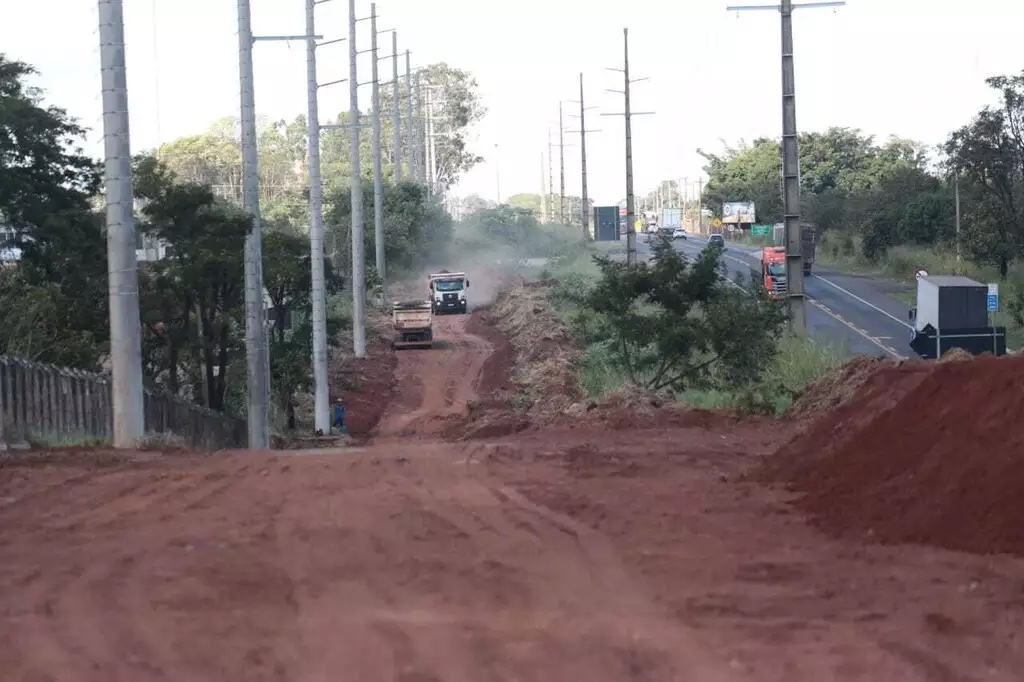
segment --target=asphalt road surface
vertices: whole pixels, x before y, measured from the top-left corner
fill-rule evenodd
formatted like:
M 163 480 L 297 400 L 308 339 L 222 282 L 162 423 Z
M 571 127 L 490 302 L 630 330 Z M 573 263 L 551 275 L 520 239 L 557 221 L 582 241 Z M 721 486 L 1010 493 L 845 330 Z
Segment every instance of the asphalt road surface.
M 850 355 L 872 355 L 900 359 L 913 355 L 909 345 L 910 329 L 907 306 L 894 295 L 909 288 L 894 282 L 868 277 L 840 273 L 815 266 L 814 271 L 805 281 L 808 330 L 812 337 L 825 342 Z M 729 280 L 735 282 L 740 275 L 744 281 L 749 281 L 751 268 L 759 268 L 758 248 L 729 244 L 723 257 L 723 265 Z M 685 240 L 674 240 L 676 250 L 695 257 L 708 245 L 706 239 L 691 235 Z M 643 236 L 638 236 L 638 255 L 642 258 L 651 257 L 650 245 Z

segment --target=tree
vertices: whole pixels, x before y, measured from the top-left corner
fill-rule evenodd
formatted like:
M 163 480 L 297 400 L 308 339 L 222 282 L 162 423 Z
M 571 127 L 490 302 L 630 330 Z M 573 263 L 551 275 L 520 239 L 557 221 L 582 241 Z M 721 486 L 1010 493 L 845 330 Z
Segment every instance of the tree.
M 968 199 L 966 207 L 966 244 L 975 258 L 982 262 L 995 264 L 1005 279 L 1011 261 L 1020 256 L 1024 247 L 1024 74 L 1018 76 L 989 78 L 986 82 L 1001 93 L 1003 101 L 1000 109 L 985 107 L 970 124 L 954 132 L 944 146 L 950 169 L 962 178 L 961 184 Z
M 581 231 L 571 227 L 541 224 L 533 211 L 504 204 L 493 208 L 485 208 L 464 216 L 459 227 L 463 241 L 477 248 L 507 250 L 509 256 L 524 258 L 556 256 L 565 245 L 578 245 L 582 238 Z
M 26 86 L 25 79 L 36 72 L 29 66 L 0 54 L 0 221 L 13 231 L 13 244 L 22 250 L 18 276 L 7 277 L 5 292 L 10 303 L 16 302 L 26 319 L 36 320 L 36 329 L 62 329 L 58 336 L 64 340 L 46 348 L 8 336 L 7 350 L 29 352 L 39 360 L 58 363 L 74 362 L 84 369 L 98 369 L 107 351 L 109 332 L 107 316 L 106 249 L 102 216 L 92 210 L 91 200 L 101 184 L 98 164 L 84 155 L 78 146 L 85 131 L 61 109 L 42 105 L 42 91 Z M 32 302 L 35 308 L 24 308 Z
M 265 252 L 264 283 L 271 305 L 271 315 L 274 322 L 270 342 L 271 383 L 274 400 L 278 408 L 287 413 L 289 424 L 295 425 L 295 394 L 312 389 L 312 326 L 309 311 L 311 306 L 312 284 L 308 239 L 280 232 L 270 232 L 265 235 L 263 243 Z M 342 280 L 336 276 L 325 258 L 325 282 L 327 295 L 338 293 Z M 346 320 L 330 315 L 327 320 L 328 343 L 332 346 L 337 346 L 337 333 Z
M 952 223 L 952 197 L 946 185 L 929 172 L 927 152 L 923 146 L 913 141 L 894 137 L 879 145 L 856 129 L 834 128 L 825 131 L 800 134 L 799 142 L 802 198 L 801 214 L 804 219 L 817 225 L 819 231 L 840 230 L 861 234 L 864 255 L 875 259 L 892 246 L 905 243 L 932 244 L 949 236 Z M 749 145 L 726 149 L 722 156 L 701 152 L 708 162 L 704 169 L 710 176 L 703 197 L 703 202 L 715 211 L 727 201 L 754 201 L 758 222 L 777 223 L 783 218 L 781 163 L 781 147 L 777 140 L 762 138 Z
M 608 345 L 616 362 L 633 383 L 650 390 L 670 389 L 677 392 L 694 387 L 716 385 L 734 387 L 751 383 L 759 379 L 775 353 L 785 316 L 780 305 L 765 298 L 756 298 L 722 283 L 720 269 L 721 248 L 707 248 L 693 263 L 674 250 L 667 239 L 656 244 L 653 262 L 630 265 L 603 257 L 594 258 L 601 271 L 601 279 L 583 298 L 586 307 L 600 316 L 611 332 Z
M 385 254 L 390 272 L 395 273 L 414 267 L 446 252 L 452 238 L 452 221 L 437 198 L 428 197 L 423 187 L 410 183 L 402 183 L 397 186 L 389 183 L 384 186 L 383 209 L 384 218 Z M 330 227 L 330 246 L 335 246 L 338 256 L 334 266 L 341 272 L 349 271 L 351 245 L 351 195 L 348 189 L 332 192 L 328 198 L 331 207 L 327 214 L 327 223 Z M 375 235 L 373 227 L 372 210 L 364 211 L 364 249 L 368 262 L 372 262 L 375 251 Z M 372 207 L 373 187 L 363 185 L 363 207 Z

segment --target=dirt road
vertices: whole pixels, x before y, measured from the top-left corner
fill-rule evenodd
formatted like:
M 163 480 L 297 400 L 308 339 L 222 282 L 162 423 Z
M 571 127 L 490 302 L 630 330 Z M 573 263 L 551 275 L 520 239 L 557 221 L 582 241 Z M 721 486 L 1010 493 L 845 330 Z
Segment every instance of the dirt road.
M 782 497 L 742 478 L 743 471 L 788 436 L 788 427 L 741 423 L 724 430 L 692 427 L 621 432 L 541 431 L 488 441 L 449 443 L 431 436 L 484 386 L 495 384 L 494 341 L 474 333 L 468 316 L 440 319 L 440 349 L 399 353 L 399 394 L 370 445 L 349 450 L 197 457 L 152 456 L 123 461 L 95 454 L 55 454 L 0 467 L 0 674 L 4 681 L 145 682 L 164 680 L 424 682 L 537 681 L 744 681 L 1019 680 L 1024 658 L 1016 639 L 1024 624 L 1024 566 L 1020 561 L 970 556 L 916 547 L 877 547 L 824 538 L 785 505 Z
M 493 350 L 493 345 L 485 337 L 466 331 L 473 317 L 466 315 L 439 315 L 434 318 L 434 347 L 430 349 L 408 349 L 397 353 L 395 399 L 378 426 L 377 435 L 384 438 L 439 435 L 451 419 L 465 414 L 470 401 L 477 397 L 483 369 Z

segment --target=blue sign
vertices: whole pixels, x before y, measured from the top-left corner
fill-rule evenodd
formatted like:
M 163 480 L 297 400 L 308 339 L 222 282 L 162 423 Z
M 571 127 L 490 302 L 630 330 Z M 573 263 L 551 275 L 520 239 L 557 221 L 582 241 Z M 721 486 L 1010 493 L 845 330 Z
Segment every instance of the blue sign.
M 998 307 L 999 293 L 998 284 L 988 284 L 987 307 L 988 312 L 992 313 L 998 311 Z

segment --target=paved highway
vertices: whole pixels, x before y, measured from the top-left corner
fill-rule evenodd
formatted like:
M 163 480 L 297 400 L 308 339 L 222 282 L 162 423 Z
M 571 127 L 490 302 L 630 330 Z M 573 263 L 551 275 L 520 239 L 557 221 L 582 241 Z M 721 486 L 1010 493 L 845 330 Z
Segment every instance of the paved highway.
M 909 287 L 885 280 L 839 273 L 815 267 L 815 271 L 805 282 L 808 330 L 812 337 L 827 343 L 851 355 L 873 355 L 900 359 L 910 356 L 909 339 L 908 306 L 894 296 L 901 291 L 907 291 Z M 758 269 L 757 248 L 729 244 L 723 257 L 723 265 L 730 281 L 735 281 L 741 273 L 744 280 L 749 281 L 751 268 Z M 696 256 L 707 244 L 706 240 L 691 235 L 687 240 L 675 240 L 674 245 L 677 250 L 691 257 Z M 638 256 L 649 259 L 651 252 L 649 246 L 641 235 L 638 239 Z

